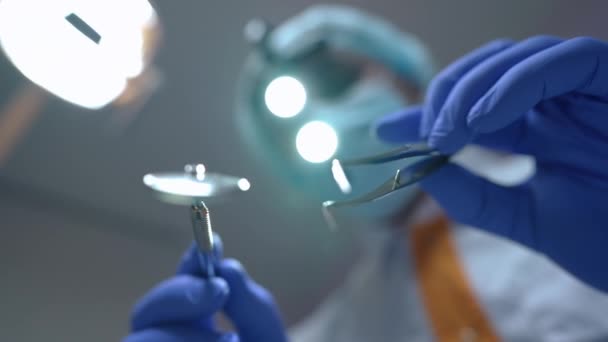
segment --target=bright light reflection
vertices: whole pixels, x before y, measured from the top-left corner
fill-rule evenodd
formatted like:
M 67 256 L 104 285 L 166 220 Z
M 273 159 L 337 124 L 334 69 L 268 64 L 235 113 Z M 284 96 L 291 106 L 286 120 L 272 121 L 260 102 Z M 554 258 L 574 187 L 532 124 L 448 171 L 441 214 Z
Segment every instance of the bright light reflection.
M 153 9 L 147 0 L 53 0 L 1 0 L 0 5 L 0 43 L 6 54 L 16 67 L 30 80 L 57 96 L 75 104 L 92 109 L 101 108 L 115 99 L 125 90 L 127 79 L 139 75 L 143 70 L 143 29 L 156 18 Z M 98 44 L 91 40 L 66 20 L 66 15 L 75 14 L 102 37 Z
M 209 197 L 213 194 L 214 188 L 211 184 L 204 182 L 194 182 L 190 179 L 181 177 L 176 177 L 168 178 L 170 177 L 159 178 L 152 175 L 146 175 L 143 180 L 146 185 L 160 192 L 169 194 L 192 197 Z
M 269 110 L 275 115 L 282 118 L 289 118 L 298 115 L 304 108 L 306 104 L 307 98 L 306 90 L 302 83 L 293 77 L 283 76 L 275 79 L 269 84 L 265 92 L 265 103 Z
M 240 190 L 243 191 L 247 191 L 251 189 L 251 185 L 249 181 L 247 179 L 243 178 L 239 180 L 237 184 Z
M 312 163 L 321 163 L 326 161 L 333 157 L 337 150 L 338 146 L 338 138 L 336 132 L 332 127 L 325 123 L 320 121 L 313 121 L 303 126 L 298 133 L 296 139 L 296 147 L 302 158 Z
M 333 177 L 336 183 L 340 189 L 344 194 L 348 194 L 352 192 L 352 186 L 339 160 L 335 159 L 332 162 L 332 171 Z

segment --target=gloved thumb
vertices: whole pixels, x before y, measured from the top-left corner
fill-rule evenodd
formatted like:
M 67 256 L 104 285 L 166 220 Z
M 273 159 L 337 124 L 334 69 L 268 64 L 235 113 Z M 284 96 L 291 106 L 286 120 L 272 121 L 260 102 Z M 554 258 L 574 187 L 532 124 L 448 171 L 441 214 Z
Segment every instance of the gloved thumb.
M 273 298 L 271 294 L 265 289 L 253 281 L 247 274 L 239 262 L 235 260 L 229 259 L 221 262 L 218 268 L 218 275 L 224 279 L 228 284 L 230 288 L 230 295 L 224 307 L 224 311 L 227 316 L 237 328 L 241 341 L 251 341 L 284 342 L 287 340 L 283 323 Z
M 448 164 L 422 181 L 421 186 L 426 191 L 437 201 L 452 219 L 460 223 L 472 226 L 513 240 L 533 248 L 538 245 L 533 231 L 532 198 L 532 193 L 529 185 L 522 185 L 511 187 L 500 186 L 486 179 L 476 175 L 455 164 Z
M 178 274 L 187 274 L 202 277 L 209 271 L 202 268 L 208 263 L 202 262 L 201 258 L 206 258 L 207 256 L 200 253 L 196 243 L 192 243 L 189 249 L 183 255 L 178 268 Z M 223 257 L 223 244 L 219 234 L 214 234 L 214 252 L 213 258 L 217 261 Z
M 194 322 L 211 317 L 222 308 L 229 295 L 229 287 L 223 279 L 217 278 L 206 280 L 187 275 L 182 275 L 170 279 L 162 283 L 145 295 L 136 305 L 133 313 L 132 324 L 133 331 L 138 331 L 171 322 Z
M 381 118 L 376 122 L 374 127 L 376 135 L 382 141 L 389 143 L 413 143 L 422 140 L 420 136 L 420 125 L 422 118 L 422 106 L 413 106 L 385 116 Z

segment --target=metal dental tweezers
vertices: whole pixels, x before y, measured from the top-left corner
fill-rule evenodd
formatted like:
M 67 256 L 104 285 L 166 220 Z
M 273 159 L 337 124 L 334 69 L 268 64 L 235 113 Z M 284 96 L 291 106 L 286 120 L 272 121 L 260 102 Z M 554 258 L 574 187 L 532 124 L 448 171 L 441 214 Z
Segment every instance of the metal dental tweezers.
M 449 162 L 449 156 L 440 154 L 442 153 L 425 145 L 420 144 L 416 145 L 407 145 L 388 152 L 373 156 L 343 161 L 334 160 L 332 170 L 337 183 L 339 178 L 345 178 L 344 167 L 350 167 L 362 165 L 379 164 L 410 158 L 426 156 L 426 158 L 420 161 L 396 171 L 395 175 L 374 190 L 358 198 L 344 201 L 330 201 L 323 203 L 324 211 L 326 214 L 328 209 L 349 206 L 354 206 L 371 202 L 382 198 L 398 190 L 418 182 L 425 177 L 434 172 L 444 165 Z

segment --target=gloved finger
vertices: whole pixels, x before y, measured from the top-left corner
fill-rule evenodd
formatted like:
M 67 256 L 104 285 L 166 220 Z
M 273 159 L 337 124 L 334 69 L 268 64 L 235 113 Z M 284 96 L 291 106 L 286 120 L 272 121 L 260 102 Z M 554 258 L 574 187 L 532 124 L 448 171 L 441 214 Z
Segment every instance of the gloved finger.
M 505 39 L 493 41 L 473 51 L 457 60 L 441 71 L 431 82 L 428 89 L 424 107 L 424 111 L 420 129 L 420 136 L 427 138 L 436 120 L 443 105 L 449 94 L 458 81 L 475 66 L 490 57 L 512 46 L 514 41 Z
M 220 333 L 205 331 L 194 327 L 177 325 L 179 326 L 168 326 L 160 328 L 154 328 L 135 333 L 125 338 L 122 342 L 184 342 L 188 341 L 197 342 L 238 342 L 239 340 L 238 335 L 231 333 Z
M 491 133 L 485 134 L 475 134 L 474 138 L 472 142 L 477 145 L 492 149 L 513 153 L 522 154 L 532 154 L 532 150 L 530 145 L 527 140 L 528 136 L 528 122 L 523 118 L 514 122 L 509 125 Z
M 229 259 L 222 262 L 218 269 L 218 274 L 225 279 L 229 286 L 231 291 L 230 295 L 224 308 L 224 312 L 237 328 L 240 338 L 247 341 L 273 341 L 277 342 L 285 340 L 283 323 L 273 298 L 270 293 L 251 279 L 238 261 Z
M 435 198 L 452 219 L 460 223 L 477 227 L 532 247 L 537 246 L 532 221 L 533 200 L 530 188 L 526 185 L 511 187 L 500 186 L 474 174 L 455 164 L 449 164 L 426 178 L 421 183 L 422 188 Z
M 595 96 L 605 96 L 608 85 L 608 44 L 591 38 L 575 38 L 536 54 L 521 62 L 500 78 L 473 107 L 468 115 L 468 122 L 470 127 L 481 132 L 491 132 L 510 123 L 527 112 L 541 101 L 571 92 Z
M 467 116 L 473 106 L 508 70 L 521 61 L 545 49 L 558 44 L 561 40 L 554 37 L 541 36 L 528 39 L 487 59 L 469 71 L 464 77 L 460 79 L 449 94 L 429 135 L 429 144 L 447 154 L 452 154 L 460 149 L 472 139 L 472 133 L 467 124 Z
M 420 141 L 419 130 L 422 114 L 422 106 L 412 106 L 395 113 L 383 117 L 376 122 L 374 130 L 377 137 L 382 140 L 389 143 L 410 143 Z
M 161 324 L 180 322 L 197 322 L 205 318 L 211 317 L 223 307 L 227 300 L 229 291 L 226 281 L 220 278 L 202 279 L 187 275 L 181 275 L 170 279 L 160 284 L 143 297 L 136 305 L 132 317 L 132 330 L 137 331 Z
M 387 115 L 376 122 L 374 130 L 377 137 L 383 141 L 396 144 L 401 143 L 414 143 L 420 141 L 421 137 L 419 136 L 417 127 L 421 120 L 422 114 L 422 110 L 420 106 L 412 106 L 395 113 Z M 485 147 L 492 149 L 496 149 L 508 152 L 527 154 L 529 151 L 521 142 L 524 137 L 527 125 L 526 121 L 522 119 L 515 122 L 510 125 L 490 134 L 481 134 L 474 137 L 473 143 Z
M 187 251 L 183 255 L 178 268 L 178 274 L 188 274 L 197 276 L 201 277 L 207 274 L 206 270 L 203 270 L 204 265 L 208 264 L 205 262 L 201 262 L 201 258 L 207 257 L 200 253 L 197 245 L 194 242 Z M 214 255 L 215 261 L 221 260 L 223 256 L 223 242 L 218 234 L 214 234 Z

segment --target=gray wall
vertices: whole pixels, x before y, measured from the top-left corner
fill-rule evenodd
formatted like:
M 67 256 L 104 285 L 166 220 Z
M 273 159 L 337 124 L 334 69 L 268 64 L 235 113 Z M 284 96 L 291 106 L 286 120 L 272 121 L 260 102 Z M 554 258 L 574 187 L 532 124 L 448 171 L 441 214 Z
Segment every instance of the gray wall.
M 214 223 L 224 238 L 228 254 L 240 258 L 255 277 L 275 292 L 289 321 L 293 322 L 305 315 L 337 280 L 332 271 L 347 263 L 354 253 L 350 246 L 351 234 L 329 235 L 321 220 L 317 203 L 284 203 L 289 193 L 275 185 L 268 174 L 257 167 L 238 138 L 231 116 L 235 80 L 247 49 L 241 38 L 242 27 L 249 18 L 260 16 L 277 22 L 298 12 L 313 2 L 303 1 L 256 0 L 252 1 L 158 1 L 158 8 L 166 29 L 165 44 L 157 62 L 165 74 L 164 85 L 133 124 L 123 131 L 111 131 L 107 112 L 86 112 L 53 100 L 0 173 L 0 225 L 3 235 L 0 241 L 0 341 L 115 341 L 126 332 L 129 310 L 136 298 L 156 282 L 171 274 L 181 252 L 189 244 L 190 234 L 185 209 L 157 203 L 140 183 L 141 175 L 152 170 L 173 170 L 190 161 L 202 161 L 215 170 L 249 177 L 255 186 L 251 193 L 214 208 Z M 606 6 L 601 2 L 539 0 L 535 1 L 396 1 L 345 1 L 372 10 L 421 37 L 435 53 L 440 63 L 444 64 L 488 40 L 498 37 L 521 38 L 542 32 L 566 36 L 587 35 L 608 38 L 605 22 Z

